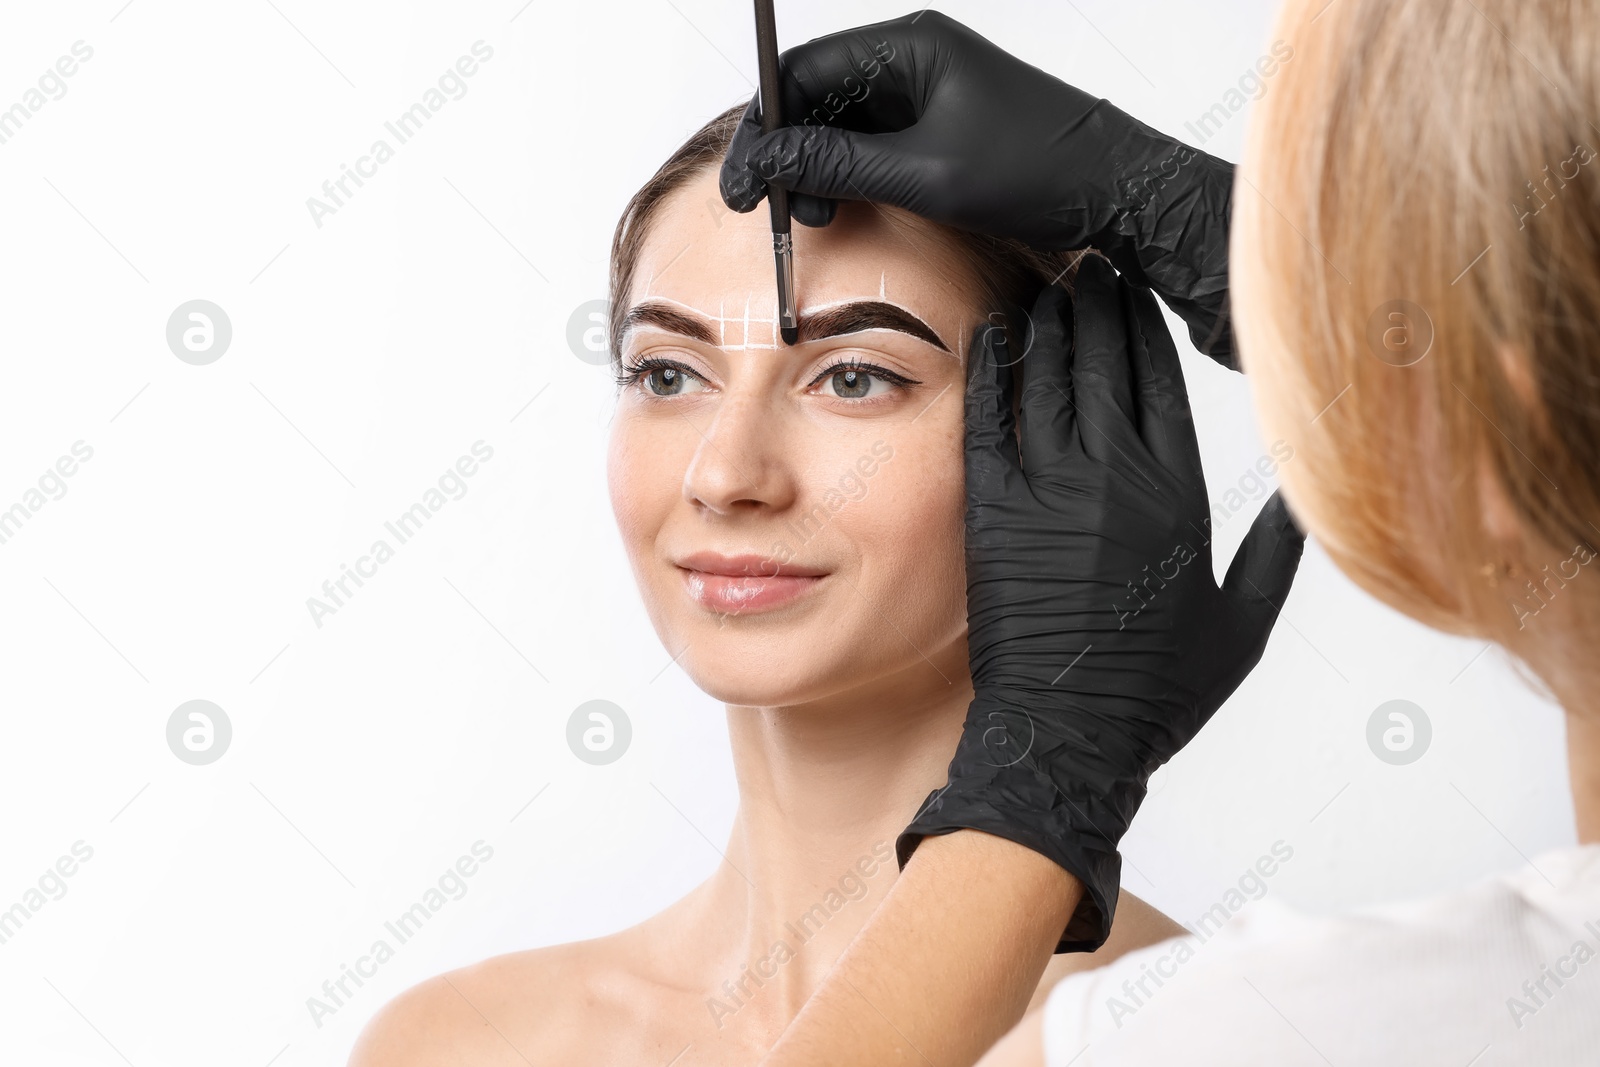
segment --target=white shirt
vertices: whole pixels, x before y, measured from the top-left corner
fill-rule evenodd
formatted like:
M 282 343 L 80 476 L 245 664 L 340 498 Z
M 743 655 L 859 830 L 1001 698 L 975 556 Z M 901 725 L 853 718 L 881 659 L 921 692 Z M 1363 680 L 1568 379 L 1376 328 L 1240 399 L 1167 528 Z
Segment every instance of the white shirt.
M 1267 898 L 1251 903 L 1221 929 L 1167 940 L 1057 983 L 1042 1010 L 1046 1067 L 1109 1067 L 1113 1065 L 1311 1067 L 1559 1067 L 1600 1065 L 1600 843 L 1544 853 L 1523 869 L 1444 896 L 1334 916 L 1307 916 Z

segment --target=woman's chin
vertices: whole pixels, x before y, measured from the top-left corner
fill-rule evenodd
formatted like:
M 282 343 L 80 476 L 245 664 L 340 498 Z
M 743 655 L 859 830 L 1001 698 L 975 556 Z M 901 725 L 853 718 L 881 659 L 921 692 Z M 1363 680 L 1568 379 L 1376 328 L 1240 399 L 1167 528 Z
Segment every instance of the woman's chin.
M 775 684 L 769 679 L 730 677 L 720 674 L 703 680 L 691 674 L 697 688 L 713 699 L 728 705 L 755 707 L 787 706 L 803 702 L 805 698 L 796 688 Z
M 729 705 L 757 707 L 789 706 L 806 702 L 824 695 L 823 689 L 810 680 L 810 673 L 797 670 L 775 671 L 765 667 L 731 668 L 727 665 L 684 664 L 684 669 L 697 688 L 713 699 Z

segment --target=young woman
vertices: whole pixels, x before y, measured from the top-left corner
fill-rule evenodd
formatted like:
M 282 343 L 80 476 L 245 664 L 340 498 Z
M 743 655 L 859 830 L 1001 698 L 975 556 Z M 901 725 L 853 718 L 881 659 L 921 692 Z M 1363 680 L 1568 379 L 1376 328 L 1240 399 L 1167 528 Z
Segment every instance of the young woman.
M 895 208 L 848 204 L 828 228 L 796 232 L 802 341 L 791 349 L 776 334 L 770 239 L 764 216 L 721 209 L 717 172 L 743 110 L 741 103 L 699 130 L 634 197 L 618 226 L 612 262 L 612 350 L 620 387 L 608 458 L 610 498 L 643 599 L 663 644 L 705 693 L 726 704 L 741 801 L 722 864 L 689 896 L 637 926 L 594 940 L 500 956 L 426 982 L 394 999 L 367 1027 L 352 1064 L 750 1064 L 761 1056 L 790 1022 L 899 875 L 894 842 L 928 793 L 942 783 L 974 692 L 968 667 L 962 428 L 969 339 L 981 323 L 1012 330 L 1008 311 L 1050 283 L 1069 283 L 1075 257 L 1034 254 L 1019 244 L 956 231 Z M 1099 954 L 1063 956 L 1033 983 L 1039 999 L 1061 975 L 1173 935 L 1180 927 L 1130 897 Z

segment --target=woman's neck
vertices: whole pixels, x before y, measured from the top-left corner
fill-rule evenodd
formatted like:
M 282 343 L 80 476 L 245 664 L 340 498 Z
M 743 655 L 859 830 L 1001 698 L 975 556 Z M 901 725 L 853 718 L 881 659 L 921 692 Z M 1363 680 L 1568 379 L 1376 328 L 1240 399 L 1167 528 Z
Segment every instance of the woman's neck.
M 875 680 L 870 686 L 797 707 L 728 707 L 728 722 L 741 800 L 724 861 L 706 887 L 703 905 L 721 917 L 716 926 L 733 936 L 728 963 L 737 977 L 746 963 L 756 975 L 731 990 L 758 1015 L 781 1027 L 803 1003 L 879 903 L 898 874 L 894 841 L 930 792 L 943 785 L 972 693 L 964 638 L 951 643 L 905 671 Z
M 1569 770 L 1578 839 L 1583 844 L 1600 843 L 1600 706 L 1578 709 L 1569 708 L 1566 715 Z
M 1541 637 L 1526 647 L 1513 650 L 1541 681 L 1547 695 L 1553 698 L 1564 711 L 1568 765 L 1578 841 L 1583 844 L 1600 843 L 1600 667 L 1580 635 L 1593 632 L 1593 627 L 1583 615 L 1559 620 L 1567 625 Z

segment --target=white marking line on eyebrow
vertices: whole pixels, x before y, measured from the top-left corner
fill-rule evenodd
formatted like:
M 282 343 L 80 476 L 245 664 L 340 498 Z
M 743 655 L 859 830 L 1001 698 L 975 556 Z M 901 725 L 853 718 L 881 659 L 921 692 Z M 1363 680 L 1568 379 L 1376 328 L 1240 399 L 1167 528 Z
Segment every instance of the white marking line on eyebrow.
M 887 303 L 886 292 L 886 272 L 880 272 L 880 289 L 879 298 Z
M 725 315 L 725 298 L 719 298 L 718 313 L 714 315 L 700 308 L 669 297 L 656 295 L 649 298 L 651 302 L 674 304 L 707 319 L 717 321 L 719 328 L 719 347 L 728 350 L 758 349 L 778 351 L 790 347 L 779 343 L 779 320 L 776 316 L 776 298 L 774 298 L 774 318 L 750 318 L 748 295 L 743 321 L 747 343 L 739 345 L 726 344 L 726 325 L 733 320 Z M 807 315 L 834 307 L 861 302 L 862 297 L 845 297 L 831 301 L 811 304 L 797 310 L 797 315 Z M 773 331 L 773 344 L 753 344 L 749 342 L 749 327 L 752 322 L 770 324 Z M 913 311 L 896 301 L 886 299 L 882 301 L 898 308 L 915 317 L 922 318 Z M 965 358 L 965 338 L 958 338 L 957 358 Z M 873 327 L 859 332 L 895 331 L 890 327 Z M 884 290 L 882 275 L 880 281 L 880 297 Z

